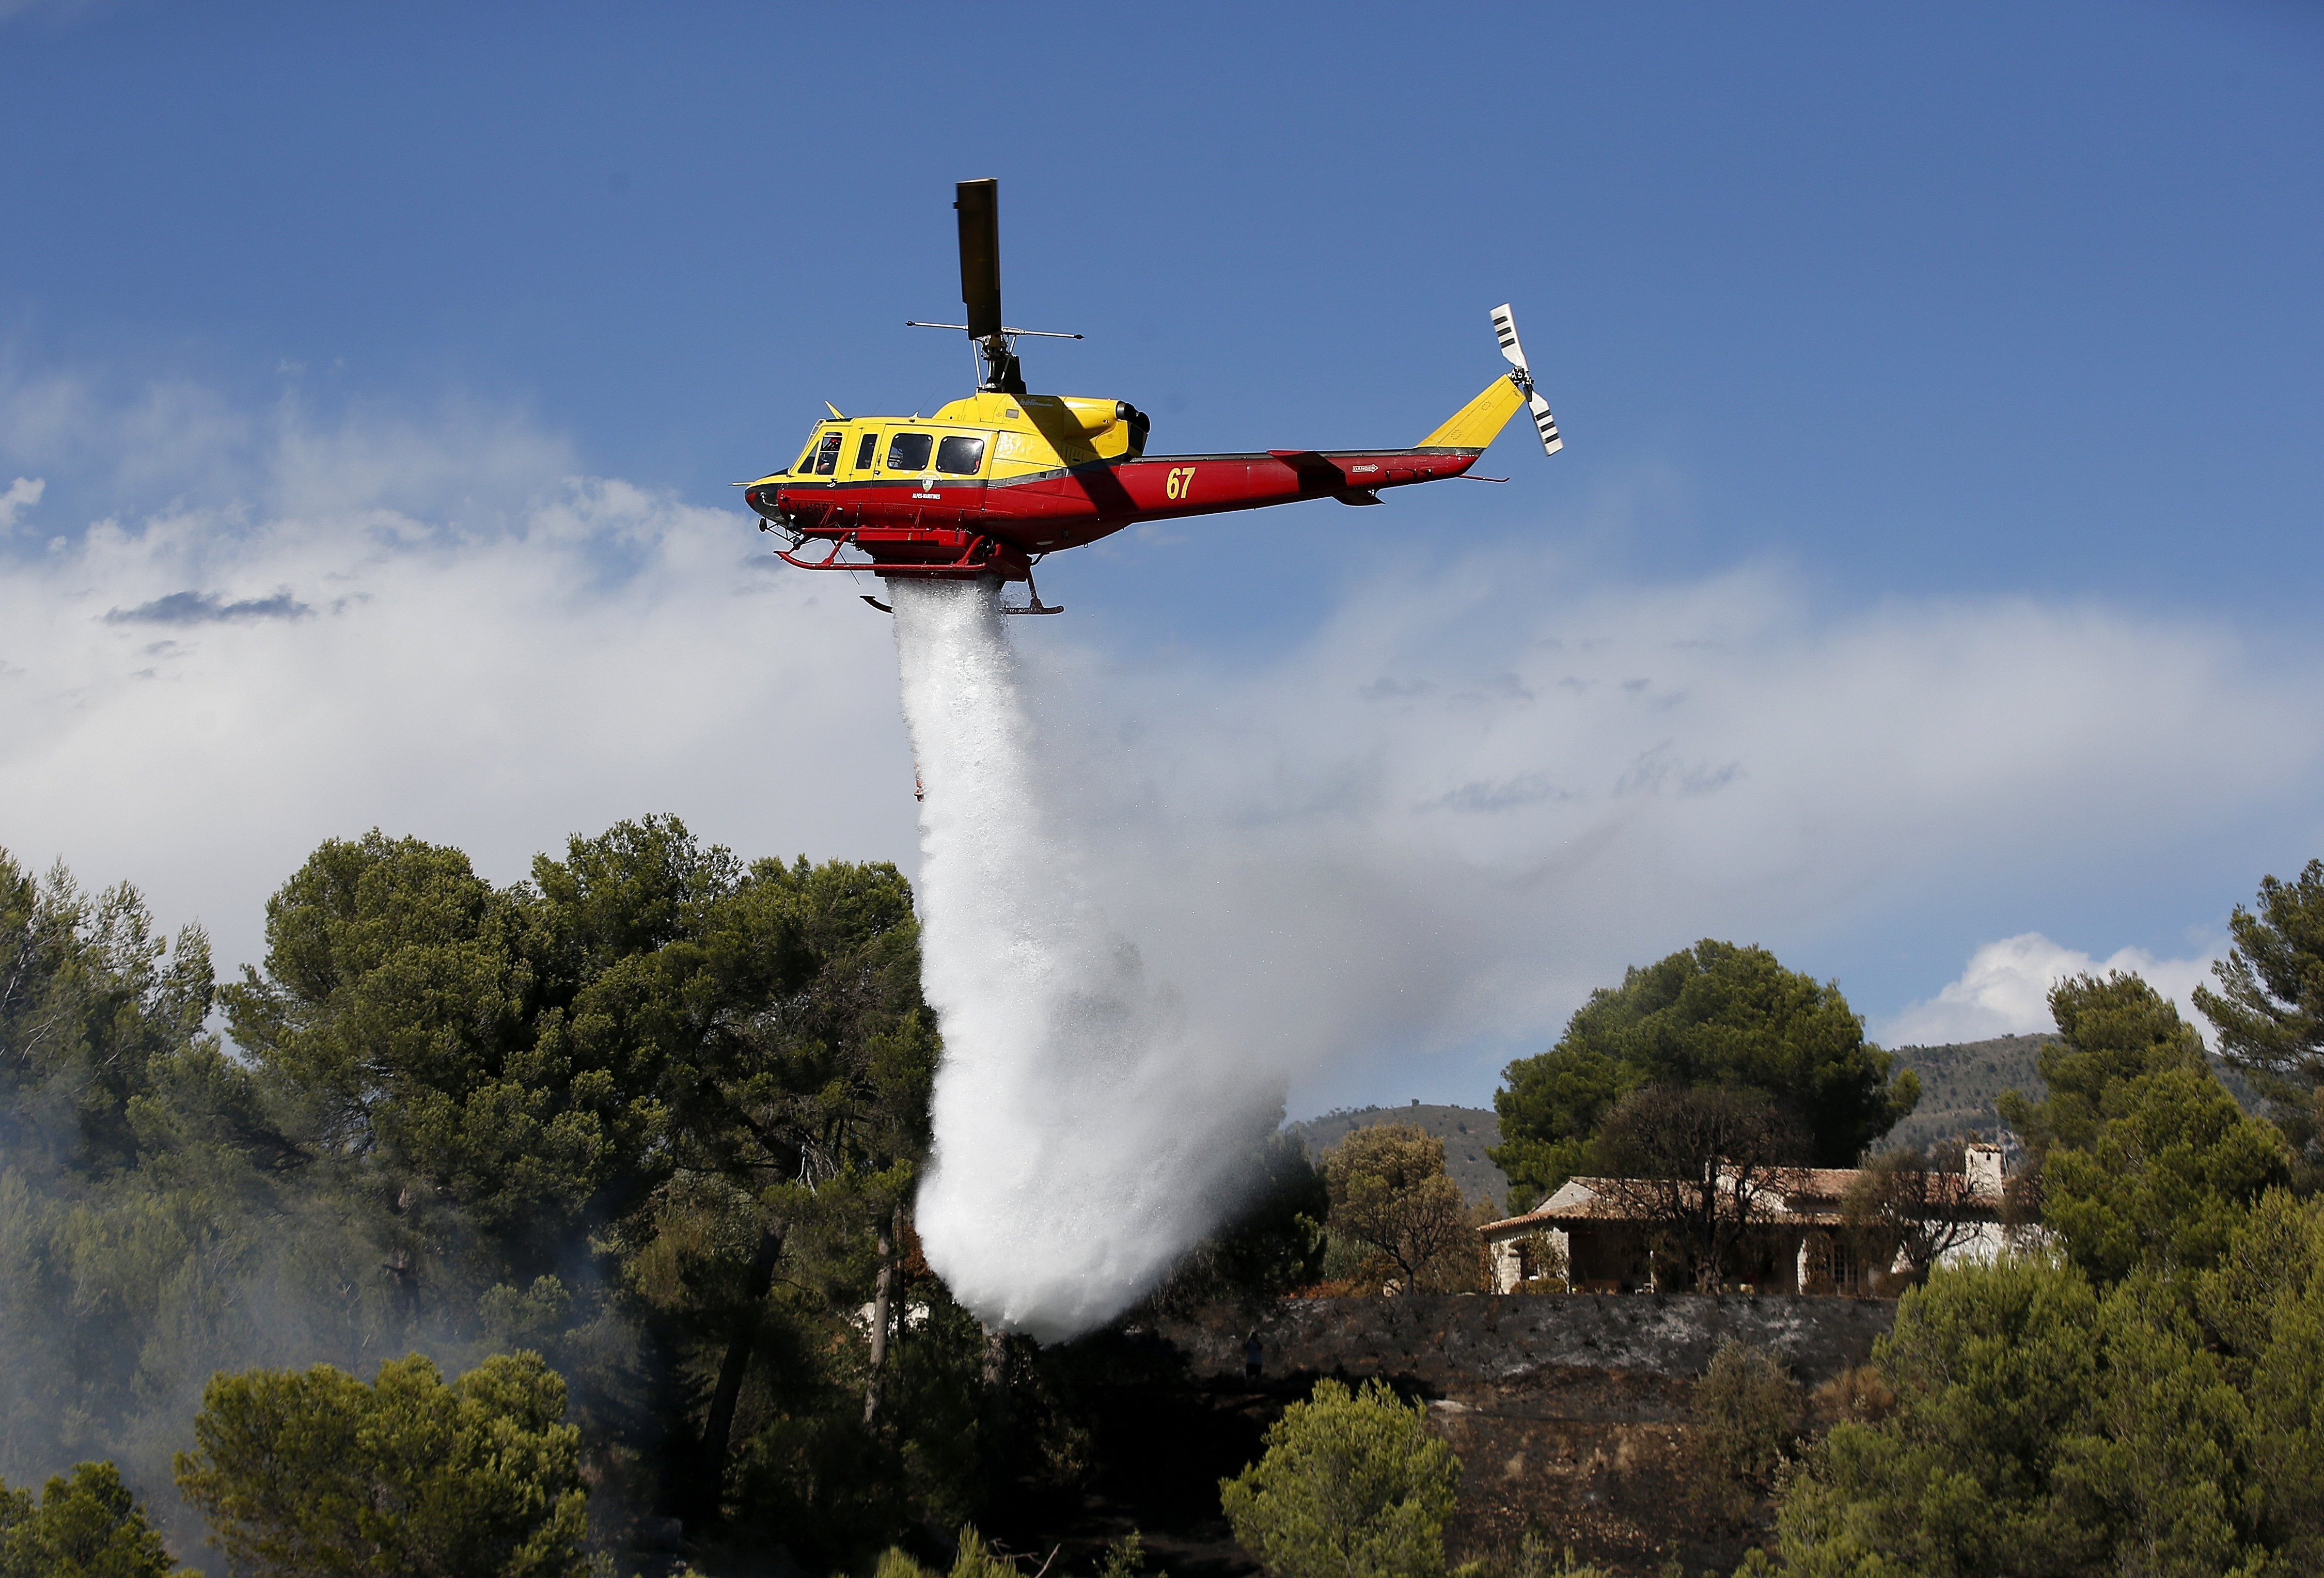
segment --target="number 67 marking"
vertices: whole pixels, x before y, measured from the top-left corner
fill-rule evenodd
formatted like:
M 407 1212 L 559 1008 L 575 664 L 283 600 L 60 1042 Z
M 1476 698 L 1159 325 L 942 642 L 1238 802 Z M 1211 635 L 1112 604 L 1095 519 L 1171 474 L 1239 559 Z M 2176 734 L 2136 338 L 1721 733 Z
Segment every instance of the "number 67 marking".
M 1192 481 L 1195 467 L 1170 467 L 1166 479 L 1166 494 L 1170 500 L 1182 501 L 1190 496 Z

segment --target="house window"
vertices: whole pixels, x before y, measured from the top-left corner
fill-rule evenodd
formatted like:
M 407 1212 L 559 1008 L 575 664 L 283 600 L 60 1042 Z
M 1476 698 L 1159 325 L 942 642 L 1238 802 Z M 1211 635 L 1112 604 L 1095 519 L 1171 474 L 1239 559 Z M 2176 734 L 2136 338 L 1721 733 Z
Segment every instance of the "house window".
M 925 433 L 899 432 L 892 436 L 886 456 L 886 469 L 916 474 L 927 470 L 933 442 L 931 435 Z

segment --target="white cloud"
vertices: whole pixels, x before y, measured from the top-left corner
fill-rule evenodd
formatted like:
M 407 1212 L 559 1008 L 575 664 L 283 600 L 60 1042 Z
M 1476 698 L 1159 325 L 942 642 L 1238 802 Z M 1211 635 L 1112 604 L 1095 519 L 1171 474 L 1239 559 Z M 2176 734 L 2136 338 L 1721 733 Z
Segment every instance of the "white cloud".
M 1950 1044 L 2056 1029 L 2047 1004 L 2048 991 L 2058 982 L 2076 974 L 2135 974 L 2177 1004 L 2181 1016 L 2200 1031 L 2209 1028 L 2190 999 L 2194 987 L 2210 983 L 2212 964 L 2224 955 L 2224 945 L 2192 957 L 2163 959 L 2142 948 L 2125 947 L 2103 959 L 2058 944 L 2035 931 L 1981 946 L 1972 955 L 1960 977 L 1929 1000 L 1911 1005 L 1874 1029 L 1879 1039 L 1891 1046 Z
M 2111 870 L 2231 817 L 2292 816 L 2314 789 L 2324 715 L 2315 664 L 2260 663 L 2223 632 L 2098 607 L 2002 599 L 1893 603 L 1835 616 L 1815 610 L 1788 577 L 1758 570 L 1673 585 L 1579 586 L 1548 553 L 1435 575 L 1388 576 L 1356 594 L 1316 637 L 1277 664 L 1246 672 L 1184 659 L 1122 663 L 1099 647 L 1036 652 L 1053 705 L 1052 756 L 1079 788 L 1090 862 L 1111 868 L 1110 905 L 1175 979 L 1209 982 L 1271 1040 L 1403 1057 L 1429 1049 L 1547 1043 L 1590 990 L 1704 936 L 1771 944 L 1879 924 L 2006 881 Z M 2232 757 L 2176 750 L 2174 741 L 2236 738 Z M 1306 1100 L 1357 1094 L 1325 1081 Z
M 13 531 L 20 516 L 40 503 L 45 490 L 45 479 L 18 476 L 0 496 L 0 535 Z

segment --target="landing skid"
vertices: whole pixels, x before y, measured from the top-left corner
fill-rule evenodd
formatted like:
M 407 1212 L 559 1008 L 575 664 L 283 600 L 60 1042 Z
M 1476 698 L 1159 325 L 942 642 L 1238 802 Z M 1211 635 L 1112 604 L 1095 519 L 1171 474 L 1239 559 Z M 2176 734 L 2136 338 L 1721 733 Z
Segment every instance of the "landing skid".
M 1060 614 L 1065 611 L 1062 605 L 1047 605 L 1040 601 L 1038 590 L 1028 577 L 1029 604 L 1020 606 L 1001 604 L 998 612 L 1010 615 L 1045 615 Z M 869 595 L 860 595 L 862 601 L 880 612 L 892 615 L 892 604 Z
M 1000 609 L 1001 614 L 1011 615 L 1042 615 L 1064 613 L 1063 605 L 1047 605 L 1043 604 L 1028 573 L 1027 579 L 1028 593 L 1028 604 L 1019 606 L 1001 604 Z

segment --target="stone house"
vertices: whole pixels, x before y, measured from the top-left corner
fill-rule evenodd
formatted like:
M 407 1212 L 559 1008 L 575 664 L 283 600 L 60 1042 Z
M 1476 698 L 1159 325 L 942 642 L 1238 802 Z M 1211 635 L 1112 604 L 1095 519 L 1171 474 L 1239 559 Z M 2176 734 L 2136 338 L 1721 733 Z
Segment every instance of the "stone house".
M 1755 1293 L 1893 1296 L 1909 1262 L 1901 1246 L 1892 1251 L 1847 1230 L 1843 1202 L 1862 1169 L 1783 1167 L 1755 1177 L 1749 1187 L 1721 1189 L 1721 1208 L 1748 1216 L 1734 1232 L 1728 1263 L 1721 1267 L 1721 1286 Z M 1661 1186 L 1644 1180 L 1576 1177 L 1533 1211 L 1482 1226 L 1495 1291 L 1505 1293 L 1563 1266 L 1564 1287 L 1574 1292 L 1680 1291 L 1693 1285 L 1664 1248 L 1668 1230 L 1652 1204 Z M 2002 1221 L 2004 1177 L 2001 1150 L 1993 1144 L 1968 1146 L 1963 1175 L 1930 1175 L 1946 1181 L 1932 1211 L 1943 1218 L 1934 1260 L 1987 1260 L 2014 1241 Z M 1734 1204 L 1738 1193 L 1751 1200 L 1748 1209 Z M 1721 1183 L 1734 1181 L 1722 1167 Z

